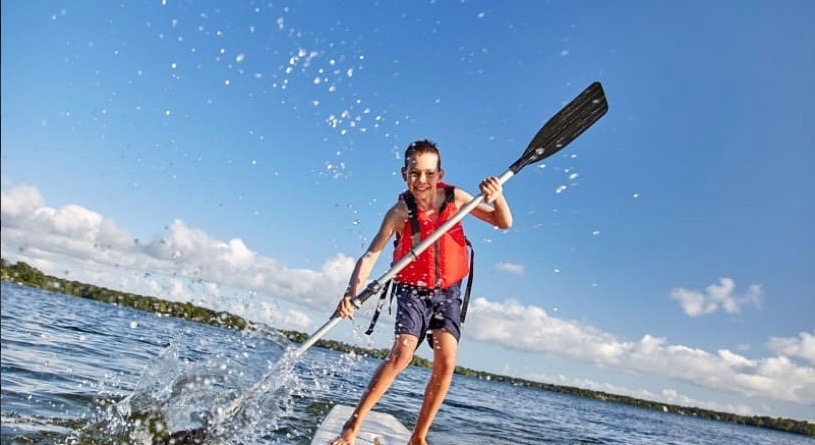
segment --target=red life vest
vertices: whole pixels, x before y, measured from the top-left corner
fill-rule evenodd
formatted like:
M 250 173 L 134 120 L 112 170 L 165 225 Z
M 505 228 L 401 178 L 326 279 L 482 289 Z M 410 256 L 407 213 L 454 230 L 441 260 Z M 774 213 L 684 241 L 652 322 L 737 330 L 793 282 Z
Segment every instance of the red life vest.
M 396 275 L 395 280 L 402 283 L 424 288 L 447 288 L 460 282 L 469 272 L 468 254 L 462 223 L 456 224 Z M 432 221 L 426 213 L 417 208 L 413 195 L 408 190 L 399 196 L 408 204 L 409 217 L 401 231 L 397 236 L 394 254 L 394 264 L 408 254 L 413 247 L 426 238 L 458 211 L 454 197 L 454 187 L 439 182 L 436 188 L 445 189 L 445 198 L 436 221 Z M 418 231 L 418 237 L 413 235 Z

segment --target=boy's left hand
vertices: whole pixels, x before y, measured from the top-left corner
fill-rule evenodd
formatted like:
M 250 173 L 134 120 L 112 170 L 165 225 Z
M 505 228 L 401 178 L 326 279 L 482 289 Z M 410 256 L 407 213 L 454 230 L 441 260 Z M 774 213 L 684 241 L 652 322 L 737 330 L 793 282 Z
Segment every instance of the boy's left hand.
M 479 186 L 480 190 L 485 196 L 485 200 L 488 204 L 494 202 L 497 198 L 501 196 L 502 192 L 502 186 L 498 178 L 494 177 L 488 177 L 481 182 Z

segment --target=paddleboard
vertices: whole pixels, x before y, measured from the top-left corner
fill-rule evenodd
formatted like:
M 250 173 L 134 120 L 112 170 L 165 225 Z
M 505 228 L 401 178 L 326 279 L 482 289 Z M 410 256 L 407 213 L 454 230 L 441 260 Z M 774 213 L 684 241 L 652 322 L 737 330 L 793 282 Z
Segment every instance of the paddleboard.
M 393 416 L 382 412 L 371 411 L 365 418 L 361 429 L 355 440 L 355 445 L 406 445 L 410 437 L 410 431 Z M 342 405 L 335 405 L 331 410 L 318 428 L 312 440 L 311 445 L 327 445 L 340 434 L 344 424 L 353 412 L 354 407 Z

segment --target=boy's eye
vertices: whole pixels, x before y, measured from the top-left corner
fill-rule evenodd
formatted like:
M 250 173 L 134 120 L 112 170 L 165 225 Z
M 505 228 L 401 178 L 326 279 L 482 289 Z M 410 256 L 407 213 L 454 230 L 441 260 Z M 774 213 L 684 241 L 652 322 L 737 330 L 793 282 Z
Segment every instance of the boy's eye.
M 431 179 L 435 177 L 437 173 L 436 171 L 421 172 L 419 171 L 411 171 L 408 175 L 412 178 L 416 178 L 416 179 L 420 178 L 423 173 L 427 178 L 431 178 Z

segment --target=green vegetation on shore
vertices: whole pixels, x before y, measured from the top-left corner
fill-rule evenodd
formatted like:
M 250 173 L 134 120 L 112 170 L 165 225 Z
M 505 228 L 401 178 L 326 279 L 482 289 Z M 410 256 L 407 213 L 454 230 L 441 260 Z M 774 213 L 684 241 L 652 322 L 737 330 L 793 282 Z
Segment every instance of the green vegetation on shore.
M 170 302 L 153 297 L 137 295 L 46 275 L 22 261 L 12 265 L 0 258 L 0 279 L 22 285 L 113 304 L 159 314 L 236 330 L 242 330 L 252 327 L 252 323 L 227 312 L 220 312 L 186 303 Z M 692 407 L 685 407 L 573 387 L 556 385 L 479 371 L 457 366 L 455 372 L 460 375 L 490 381 L 534 388 L 598 400 L 624 404 L 671 413 L 691 416 L 806 435 L 815 437 L 815 424 L 806 421 L 764 416 L 744 416 Z M 382 359 L 387 355 L 389 349 L 367 349 L 332 340 L 318 340 L 316 346 L 343 352 Z M 301 343 L 308 338 L 308 334 L 296 331 L 278 330 L 292 342 Z M 427 368 L 431 368 L 431 362 L 417 355 L 413 360 L 412 365 Z

